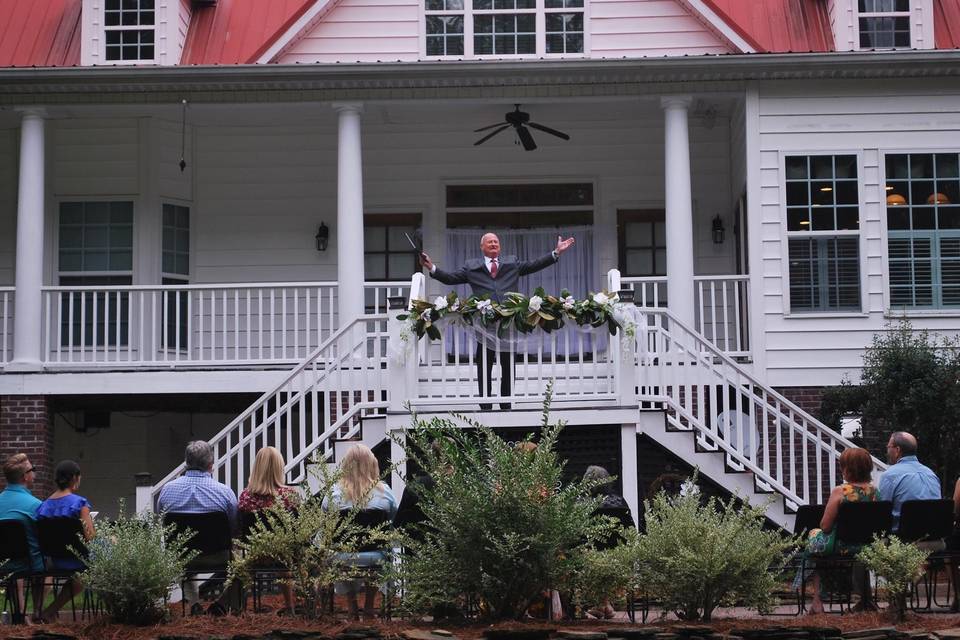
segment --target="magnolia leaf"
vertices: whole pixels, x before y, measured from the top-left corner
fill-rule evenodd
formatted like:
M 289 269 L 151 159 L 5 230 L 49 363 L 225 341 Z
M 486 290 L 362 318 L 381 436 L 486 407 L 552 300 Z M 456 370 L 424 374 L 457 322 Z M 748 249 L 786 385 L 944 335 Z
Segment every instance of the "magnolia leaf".
M 437 340 L 441 340 L 441 335 L 439 329 L 435 325 L 431 324 L 425 327 L 426 332 L 428 336 L 432 339 Z

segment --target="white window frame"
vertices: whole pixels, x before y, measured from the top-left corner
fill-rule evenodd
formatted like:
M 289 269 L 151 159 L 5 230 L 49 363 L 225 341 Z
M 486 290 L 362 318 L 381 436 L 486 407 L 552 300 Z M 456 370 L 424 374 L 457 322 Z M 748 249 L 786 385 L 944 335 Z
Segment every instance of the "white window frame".
M 559 8 L 546 8 L 546 0 L 536 0 L 534 9 L 491 9 L 477 10 L 473 9 L 473 0 L 463 0 L 463 10 L 427 11 L 425 0 L 420 0 L 420 56 L 431 60 L 484 59 L 565 58 L 587 58 L 590 50 L 589 23 L 589 1 L 583 0 L 583 7 Z M 535 49 L 534 53 L 512 54 L 475 54 L 474 39 L 474 15 L 513 15 L 516 14 L 535 14 Z M 578 13 L 583 14 L 583 51 L 574 53 L 546 53 L 546 14 L 551 13 Z M 464 54 L 460 55 L 427 55 L 426 16 L 442 16 L 444 15 L 462 15 L 463 21 Z
M 859 0 L 851 0 L 854 4 L 854 22 L 853 27 L 855 40 L 858 49 L 865 50 L 877 49 L 890 50 L 899 48 L 904 49 L 912 48 L 914 45 L 914 28 L 911 7 L 908 0 L 908 9 L 905 11 L 885 11 L 863 12 L 859 11 Z M 893 45 L 889 47 L 864 46 L 861 41 L 860 19 L 870 19 L 871 18 L 906 18 L 910 29 L 910 35 L 908 44 L 904 46 L 899 46 Z M 895 2 L 898 0 L 891 0 Z
M 864 164 L 861 150 L 841 149 L 799 149 L 786 151 L 781 150 L 778 155 L 778 187 L 781 191 L 780 205 L 781 215 L 781 271 L 783 311 L 784 318 L 864 317 L 868 315 L 866 308 L 866 292 L 865 254 L 864 213 L 865 209 L 864 192 Z M 856 157 L 859 226 L 858 230 L 809 231 L 788 231 L 786 160 L 787 156 L 848 156 Z M 791 238 L 835 238 L 858 237 L 858 268 L 859 310 L 792 310 L 792 302 L 790 292 L 790 269 L 789 242 Z
M 156 63 L 158 59 L 159 40 L 158 36 L 157 21 L 160 0 L 155 0 L 153 9 L 154 25 L 115 25 L 107 26 L 106 21 L 108 0 L 102 0 L 101 9 L 101 22 L 103 33 L 101 49 L 100 53 L 105 64 L 120 65 L 131 65 Z M 108 47 L 108 34 L 116 32 L 132 32 L 152 31 L 154 37 L 153 48 L 153 58 L 140 58 L 129 60 L 122 59 L 122 44 L 121 47 L 121 59 L 110 60 L 107 55 Z

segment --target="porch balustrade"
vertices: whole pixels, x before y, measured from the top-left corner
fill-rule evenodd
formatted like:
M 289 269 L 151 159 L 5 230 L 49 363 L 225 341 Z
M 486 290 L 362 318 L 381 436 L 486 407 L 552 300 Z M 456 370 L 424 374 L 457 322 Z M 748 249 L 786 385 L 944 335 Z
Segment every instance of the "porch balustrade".
M 306 283 L 233 284 L 170 286 L 113 286 L 47 287 L 43 289 L 42 341 L 45 367 L 63 367 L 240 366 L 248 364 L 284 364 L 300 362 L 338 328 L 337 282 Z M 402 295 L 410 288 L 407 283 L 375 282 L 365 284 L 365 300 L 368 313 L 384 313 L 389 295 Z
M 0 287 L 0 365 L 7 363 L 12 359 L 13 347 L 13 340 L 12 340 L 14 321 L 13 307 L 15 287 Z
M 744 358 L 750 356 L 748 316 L 749 318 L 749 275 L 722 275 L 718 276 L 694 276 L 694 329 L 731 358 Z M 668 298 L 667 277 L 623 277 L 622 287 L 635 291 L 635 302 L 639 307 L 666 308 Z

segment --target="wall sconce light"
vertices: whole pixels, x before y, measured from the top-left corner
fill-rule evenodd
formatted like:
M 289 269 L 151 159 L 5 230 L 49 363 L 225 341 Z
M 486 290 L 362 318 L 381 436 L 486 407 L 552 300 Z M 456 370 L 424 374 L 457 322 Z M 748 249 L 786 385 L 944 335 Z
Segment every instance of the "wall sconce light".
M 635 289 L 622 289 L 617 292 L 620 303 L 630 304 L 635 302 Z
M 712 237 L 714 244 L 722 244 L 724 241 L 725 229 L 721 217 L 717 213 L 712 222 Z
M 315 237 L 316 243 L 316 247 L 319 252 L 323 252 L 327 250 L 329 242 L 329 238 L 330 232 L 328 227 L 322 222 Z

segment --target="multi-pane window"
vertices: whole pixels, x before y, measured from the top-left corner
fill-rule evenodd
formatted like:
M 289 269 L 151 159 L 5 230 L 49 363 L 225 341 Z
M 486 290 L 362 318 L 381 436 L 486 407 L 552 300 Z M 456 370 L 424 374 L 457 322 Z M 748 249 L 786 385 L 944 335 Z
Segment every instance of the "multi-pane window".
M 584 13 L 583 0 L 425 0 L 425 50 L 427 56 L 481 56 L 579 54 L 584 52 Z
M 857 311 L 861 310 L 859 255 L 859 210 L 857 157 L 853 155 L 823 156 L 788 156 L 785 163 L 788 243 L 791 312 L 844 311 Z
M 190 249 L 190 208 L 185 206 L 164 203 L 162 207 L 162 284 L 167 285 L 185 285 L 189 283 Z M 164 309 L 165 326 L 161 341 L 164 345 L 175 348 L 187 348 L 188 293 L 184 291 L 165 291 L 162 302 Z
M 64 202 L 60 204 L 58 261 L 59 281 L 60 286 L 94 286 L 127 285 L 132 284 L 133 250 L 133 203 L 128 201 L 109 202 Z M 126 292 L 77 292 L 60 298 L 61 312 L 61 345 L 114 345 L 127 343 L 129 301 Z
M 411 275 L 419 270 L 416 252 L 411 246 L 407 236 L 416 241 L 419 236 L 420 216 L 416 214 L 384 214 L 364 216 L 364 241 L 365 279 L 369 281 L 386 281 L 391 280 L 406 281 L 410 279 Z
M 911 47 L 910 12 L 910 0 L 858 0 L 858 14 L 859 42 L 860 48 L 888 48 Z
M 960 153 L 924 153 L 920 154 L 891 154 L 886 156 L 886 189 L 890 302 L 891 308 L 960 308 Z
M 153 61 L 155 57 L 155 13 L 154 0 L 104 0 L 105 57 L 109 61 Z
M 663 211 L 619 211 L 618 215 L 619 219 L 620 258 L 619 263 L 621 271 L 625 276 L 666 276 L 666 258 L 665 219 Z

